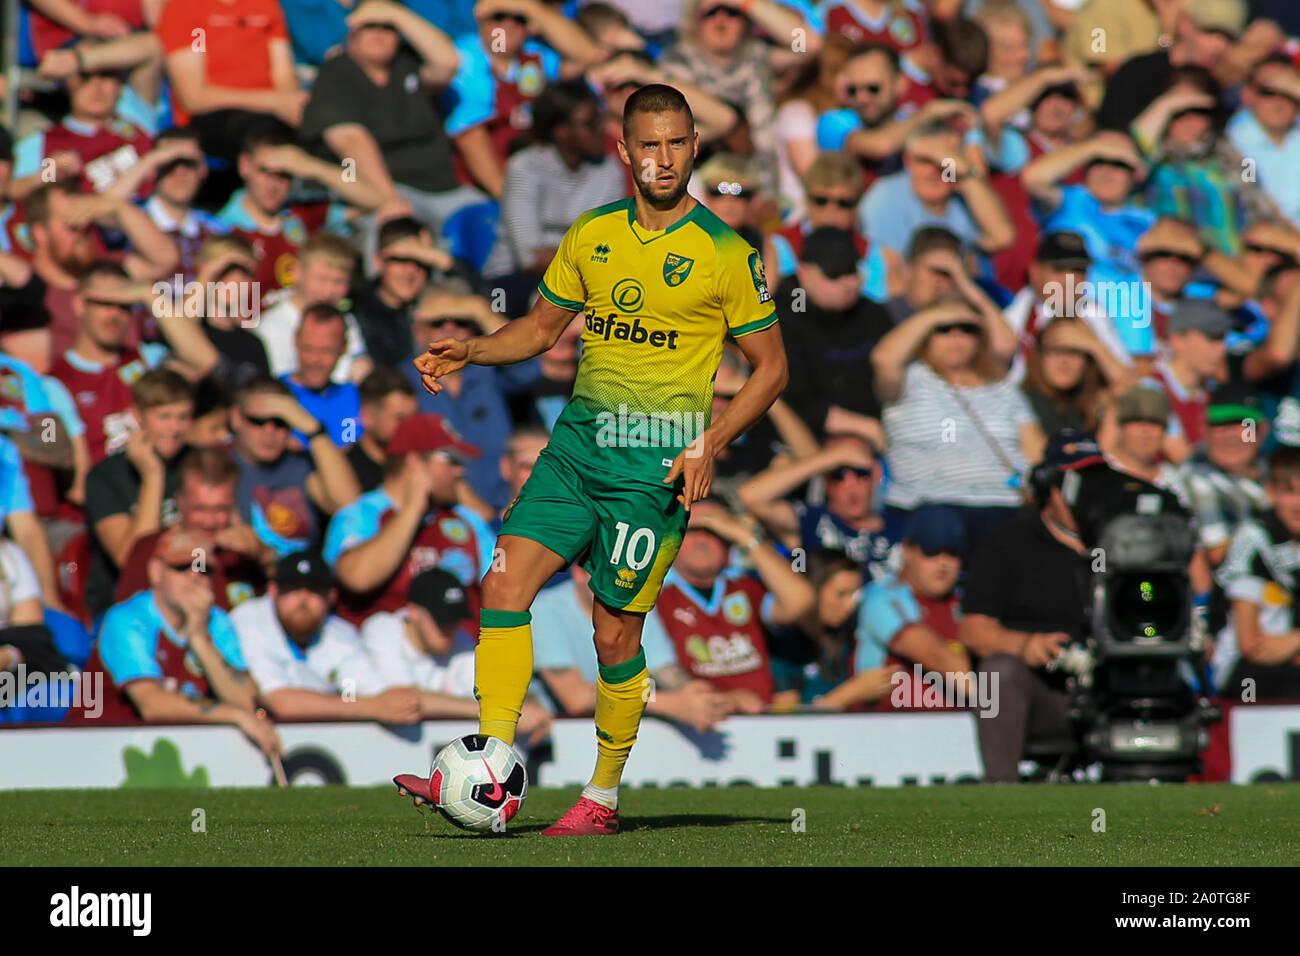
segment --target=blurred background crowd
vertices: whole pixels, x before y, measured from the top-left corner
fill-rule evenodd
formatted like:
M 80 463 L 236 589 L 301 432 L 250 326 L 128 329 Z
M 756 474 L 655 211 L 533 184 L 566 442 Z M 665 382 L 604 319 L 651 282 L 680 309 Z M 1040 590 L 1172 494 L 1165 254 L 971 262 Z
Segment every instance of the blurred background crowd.
M 1210 631 L 1211 694 L 1253 677 L 1261 699 L 1300 698 L 1300 648 L 1291 578 L 1300 558 L 1300 6 L 1277 0 L 410 0 L 23 0 L 10 15 L 9 129 L 0 131 L 0 618 L 0 667 L 103 671 L 115 719 L 232 722 L 271 751 L 274 719 L 472 717 L 477 583 L 493 560 L 494 525 L 523 482 L 569 394 L 581 354 L 581 315 L 551 352 L 511 368 L 465 368 L 429 396 L 410 362 L 434 338 L 487 334 L 526 312 L 562 235 L 583 210 L 633 195 L 632 172 L 618 157 L 622 104 L 639 85 L 669 82 L 687 96 L 701 141 L 691 192 L 761 252 L 789 357 L 790 386 L 768 415 L 721 456 L 712 499 L 700 504 L 645 637 L 657 713 L 706 730 L 731 713 L 892 708 L 899 670 L 999 671 L 1007 699 L 980 736 L 989 776 L 1011 775 L 1025 741 L 1062 720 L 1058 658 L 1086 632 L 1085 548 L 1061 482 L 1072 471 L 1101 464 L 1194 515 L 1199 546 L 1191 571 Z M 596 678 L 585 573 L 577 567 L 547 588 L 534 611 L 537 678 L 523 728 L 543 736 L 551 715 L 591 712 Z M 730 345 L 715 383 L 714 414 L 743 386 L 748 369 Z M 63 711 L 30 701 L 0 710 L 0 720 L 60 719 Z

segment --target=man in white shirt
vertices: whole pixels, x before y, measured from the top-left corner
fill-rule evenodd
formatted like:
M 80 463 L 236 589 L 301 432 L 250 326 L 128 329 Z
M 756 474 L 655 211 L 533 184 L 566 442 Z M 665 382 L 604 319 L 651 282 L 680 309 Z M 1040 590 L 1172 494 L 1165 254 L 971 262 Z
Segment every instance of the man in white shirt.
M 412 724 L 422 719 L 421 695 L 413 686 L 389 687 L 367 654 L 354 627 L 330 612 L 336 595 L 332 573 L 317 551 L 300 551 L 285 556 L 275 565 L 274 580 L 265 596 L 247 601 L 229 615 L 248 669 L 258 687 L 260 699 L 277 720 L 373 720 L 390 724 Z
M 476 718 L 474 643 L 460 625 L 471 616 L 466 590 L 460 580 L 446 569 L 434 567 L 415 575 L 411 580 L 405 607 L 395 612 L 376 612 L 367 618 L 361 628 L 361 642 L 386 686 L 416 686 L 421 692 L 426 717 Z M 537 741 L 549 731 L 550 715 L 534 698 L 524 701 L 519 728 L 522 736 Z

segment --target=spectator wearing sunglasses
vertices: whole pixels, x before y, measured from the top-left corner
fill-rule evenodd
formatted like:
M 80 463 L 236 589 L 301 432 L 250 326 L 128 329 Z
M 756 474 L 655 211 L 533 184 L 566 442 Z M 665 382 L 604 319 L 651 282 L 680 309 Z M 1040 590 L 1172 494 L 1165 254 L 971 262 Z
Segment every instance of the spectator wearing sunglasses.
M 918 508 L 910 517 L 900 545 L 901 563 L 899 570 L 867 583 L 859 610 L 855 670 L 859 672 L 888 665 L 903 665 L 905 675 L 896 688 L 910 683 L 912 692 L 903 699 L 919 702 L 923 688 L 912 682 L 912 665 L 919 664 L 925 673 L 942 674 L 948 687 L 964 685 L 965 700 L 972 701 L 973 687 L 966 683 L 972 670 L 971 656 L 959 639 L 960 600 L 956 592 L 965 552 L 965 533 L 961 516 L 951 508 L 934 504 Z
M 49 128 L 20 139 L 15 146 L 14 168 L 10 196 L 20 200 L 49 179 L 44 161 L 52 158 L 56 177 L 76 182 L 80 193 L 101 193 L 109 189 L 119 177 L 135 166 L 152 148 L 152 137 L 116 114 L 116 106 L 123 89 L 123 72 L 117 68 L 77 69 L 62 80 L 69 96 L 69 114 Z
M 1300 178 L 1294 174 L 1300 167 L 1300 131 L 1297 127 L 1297 119 L 1300 115 L 1300 69 L 1287 57 L 1279 54 L 1267 58 L 1256 65 L 1241 93 L 1241 105 L 1226 126 L 1226 135 L 1238 152 L 1256 160 L 1259 186 L 1272 198 L 1283 215 L 1293 223 L 1300 222 Z
M 453 573 L 467 590 L 471 609 L 465 624 L 476 637 L 479 602 L 479 582 L 491 564 L 495 537 L 482 517 L 461 503 L 466 480 L 465 460 L 483 458 L 481 449 L 465 441 L 440 415 L 418 414 L 401 420 L 386 448 L 385 477 L 383 484 L 340 511 L 330 523 L 323 549 L 324 558 L 336 571 L 340 588 L 338 614 L 359 627 L 373 612 L 395 612 L 407 605 L 413 576 L 435 565 Z
M 964 242 L 990 254 L 1012 245 L 1015 239 L 1015 230 L 1001 200 L 984 175 L 963 157 L 961 134 L 941 120 L 918 125 L 908 136 L 904 148 L 904 171 L 878 179 L 861 200 L 858 210 L 859 226 L 870 242 L 902 254 L 915 230 L 926 225 L 944 225 Z
M 180 269 L 186 281 L 196 279 L 198 251 L 210 237 L 226 233 L 226 227 L 212 215 L 196 208 L 194 204 L 207 175 L 206 158 L 200 148 L 197 132 L 185 127 L 174 127 L 160 134 L 153 149 L 144 155 L 138 164 L 123 173 L 108 191 L 119 198 L 130 199 L 139 193 L 143 185 L 152 181 L 152 188 L 142 206 L 155 225 L 176 244 L 181 256 Z
M 507 292 L 506 314 L 519 315 L 527 311 L 527 301 L 558 248 L 561 239 L 577 217 L 589 209 L 624 197 L 625 174 L 622 162 L 606 153 L 600 103 L 583 79 L 552 81 L 533 102 L 533 133 L 536 143 L 517 152 L 507 161 L 505 185 L 495 243 L 482 272 Z
M 183 532 L 173 532 L 163 537 L 146 565 L 150 588 L 109 609 L 84 672 L 105 674 L 102 712 L 94 722 L 111 724 L 156 723 L 162 724 L 191 723 L 226 724 L 236 726 L 263 752 L 277 755 L 282 749 L 274 724 L 257 714 L 256 687 L 249 678 L 235 632 L 225 612 L 215 607 L 207 564 L 197 560 Z M 82 723 L 94 716 L 76 705 L 68 712 L 68 723 Z
M 1243 158 L 1223 133 L 1224 117 L 1219 98 L 1219 86 L 1207 68 L 1187 66 L 1171 70 L 1169 87 L 1139 115 L 1132 125 L 1133 135 L 1151 167 L 1144 191 L 1147 205 L 1159 215 L 1180 217 L 1196 223 L 1208 247 L 1234 257 L 1241 251 L 1241 232 L 1257 219 L 1276 218 L 1280 212 L 1254 177 L 1243 176 Z
M 458 169 L 492 197 L 499 200 L 504 193 L 506 164 L 512 143 L 531 127 L 531 104 L 548 81 L 578 77 L 599 58 L 599 49 L 585 30 L 557 10 L 535 0 L 480 0 L 473 9 L 478 31 L 456 39 L 456 56 L 448 101 L 455 104 L 446 117 L 445 126 L 457 149 Z
M 864 191 L 861 173 L 857 162 L 845 152 L 821 152 L 809 167 L 802 181 L 805 214 L 799 219 L 784 226 L 770 237 L 771 252 L 764 261 L 771 263 L 769 278 L 773 286 L 779 285 L 783 277 L 795 274 L 805 239 L 814 231 L 825 226 L 845 230 L 853 234 L 856 255 L 863 273 L 862 291 L 867 297 L 882 301 L 888 296 L 891 279 L 896 280 L 902 264 L 895 253 L 871 248 L 865 238 L 856 231 L 855 211 Z
M 875 496 L 883 472 L 872 443 L 858 434 L 832 434 L 816 453 L 796 460 L 785 461 L 759 473 L 740 487 L 737 494 L 744 507 L 758 517 L 770 534 L 788 550 L 802 548 L 805 556 L 820 548 L 841 552 L 871 579 L 885 572 L 894 542 L 884 535 L 884 523 L 876 507 Z M 819 476 L 824 484 L 824 504 L 788 500 L 791 494 Z
M 435 397 L 422 387 L 418 368 L 408 361 L 401 369 L 415 389 L 421 412 L 441 414 L 460 434 L 472 435 L 483 454 L 466 462 L 466 482 L 493 510 L 505 507 L 512 498 L 497 463 L 505 451 L 507 439 L 513 427 L 508 396 L 531 391 L 541 378 L 541 362 L 537 357 L 517 364 L 490 367 L 471 365 L 438 380 L 443 388 Z M 421 354 L 435 340 L 451 337 L 463 340 L 480 335 L 489 335 L 507 323 L 481 296 L 449 294 L 439 289 L 431 289 L 423 298 L 416 313 L 414 348 Z
M 971 547 L 1013 514 L 1022 499 L 1018 489 L 1028 464 L 1038 459 L 1045 439 L 1026 398 L 1006 374 L 1015 339 L 1002 318 L 983 312 L 958 297 L 949 297 L 909 318 L 883 338 L 871 355 L 877 394 L 886 407 L 881 418 L 887 441 L 891 481 L 884 497 L 886 534 L 897 541 L 910 513 L 925 502 L 951 505 L 961 514 Z
M 179 463 L 193 415 L 192 386 L 171 369 L 159 368 L 142 375 L 131 387 L 131 407 L 126 411 L 140 426 L 129 433 L 123 449 L 110 454 L 92 468 L 86 480 L 86 524 L 89 529 L 92 559 L 86 589 L 86 608 L 93 620 L 113 603 L 118 578 L 136 541 L 177 521 L 176 495 L 179 485 Z
M 317 544 L 321 534 L 317 509 L 329 516 L 358 498 L 360 490 L 346 456 L 334 443 L 325 426 L 316 420 L 295 400 L 289 387 L 277 379 L 254 378 L 236 390 L 230 423 L 235 437 L 234 452 L 241 471 L 237 502 L 241 520 L 254 528 L 259 538 L 279 556 Z M 296 451 L 290 448 L 290 433 L 295 429 L 308 437 L 307 451 Z
M 1169 316 L 1187 299 L 1214 299 L 1220 286 L 1248 291 L 1255 286 L 1238 260 L 1206 246 L 1194 223 L 1166 216 L 1158 221 L 1138 240 L 1137 252 L 1141 267 L 1141 277 L 1151 292 L 1140 305 L 1150 317 L 1154 349 L 1163 352 L 1168 335 Z

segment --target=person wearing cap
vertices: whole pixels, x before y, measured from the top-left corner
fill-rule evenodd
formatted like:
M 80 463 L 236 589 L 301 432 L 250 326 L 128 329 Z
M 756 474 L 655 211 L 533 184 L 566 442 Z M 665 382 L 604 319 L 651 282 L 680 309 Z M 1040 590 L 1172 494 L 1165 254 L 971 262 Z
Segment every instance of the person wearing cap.
M 1117 396 L 1098 433 L 1098 440 L 1106 451 L 1108 463 L 1116 470 L 1136 477 L 1176 494 L 1185 506 L 1185 490 L 1175 462 L 1182 462 L 1190 452 L 1190 447 L 1181 433 L 1181 420 L 1174 414 L 1169 396 L 1156 380 L 1145 379 L 1130 386 Z
M 1243 176 L 1243 158 L 1224 135 L 1226 113 L 1221 102 L 1222 90 L 1208 68 L 1184 65 L 1171 70 L 1167 88 L 1137 117 L 1130 129 L 1151 170 L 1143 192 L 1146 202 L 1156 213 L 1194 220 L 1207 246 L 1231 257 L 1241 252 L 1241 232 L 1252 222 L 1281 215 L 1273 201 L 1260 186 L 1256 175 Z
M 845 431 L 855 426 L 879 438 L 880 405 L 872 389 L 866 361 L 872 349 L 893 326 L 884 307 L 863 296 L 857 268 L 857 249 L 851 231 L 824 226 L 812 232 L 804 242 L 797 271 L 778 286 L 774 296 L 787 356 L 790 380 L 784 399 L 820 439 L 831 426 Z
M 357 499 L 361 492 L 346 457 L 330 437 L 327 429 L 296 402 L 288 386 L 276 379 L 255 377 L 236 389 L 230 425 L 235 437 L 233 450 L 241 472 L 238 499 L 241 520 L 253 526 L 261 540 L 279 556 L 317 543 L 321 533 L 317 510 L 329 516 Z M 308 437 L 306 451 L 290 448 L 290 434 L 295 429 Z
M 1300 550 L 1300 448 L 1280 445 L 1268 458 L 1266 489 L 1272 508 L 1245 521 L 1234 532 L 1218 576 L 1229 605 L 1228 625 L 1216 637 L 1212 668 L 1218 690 L 1225 697 L 1263 701 L 1300 699 L 1300 630 L 1296 621 L 1297 591 L 1294 570 Z M 1253 692 L 1249 698 L 1243 697 L 1247 688 Z
M 769 707 L 774 689 L 765 629 L 791 626 L 813 609 L 815 594 L 805 575 L 792 569 L 790 560 L 755 534 L 753 526 L 736 516 L 721 500 L 705 499 L 692 508 L 690 523 L 673 567 L 668 570 L 656 607 L 676 651 L 678 663 L 691 679 L 703 680 L 727 699 L 729 706 L 739 713 L 760 713 Z M 755 573 L 728 566 L 732 547 Z
M 479 708 L 475 699 L 473 644 L 463 627 L 472 618 L 467 591 L 458 578 L 449 572 L 435 566 L 412 577 L 405 607 L 393 612 L 378 612 L 368 617 L 360 629 L 361 643 L 386 687 L 415 687 L 420 691 L 422 717 L 476 719 Z M 550 713 L 531 696 L 525 701 L 519 730 L 524 737 L 539 741 L 549 729 Z
M 491 508 L 504 508 L 511 500 L 497 464 L 513 426 L 509 398 L 532 389 L 541 379 L 541 359 L 533 356 L 520 362 L 493 366 L 470 365 L 442 378 L 443 389 L 435 396 L 422 386 L 419 371 L 411 361 L 400 366 L 415 390 L 420 413 L 440 415 L 457 432 L 474 435 L 474 443 L 483 453 L 465 462 L 467 483 Z M 466 342 L 477 336 L 489 336 L 508 325 L 506 317 L 494 311 L 485 297 L 448 290 L 435 285 L 428 288 L 419 300 L 412 326 L 413 355 L 423 352 L 429 342 L 447 337 Z
M 1158 48 L 1148 52 L 1138 52 L 1111 73 L 1107 83 L 1105 96 L 1097 111 L 1096 122 L 1102 130 L 1126 130 L 1142 111 L 1166 89 L 1171 72 L 1176 67 L 1188 65 L 1214 68 L 1253 56 L 1256 44 L 1244 44 L 1243 30 L 1248 18 L 1246 0 L 1185 0 L 1182 4 L 1168 15 L 1173 19 L 1160 24 L 1164 31 Z M 1282 39 L 1274 27 L 1271 38 L 1264 40 L 1261 56 Z M 1108 27 L 1105 22 L 1095 21 L 1094 26 Z
M 416 574 L 434 565 L 448 569 L 461 580 L 477 613 L 480 580 L 492 564 L 494 536 L 481 516 L 461 502 L 466 460 L 481 456 L 481 449 L 463 440 L 441 416 L 419 413 L 400 421 L 386 450 L 385 479 L 380 486 L 339 511 L 330 522 L 322 552 L 336 571 L 340 587 L 338 614 L 359 627 L 373 612 L 398 610 L 406 605 L 410 581 Z
M 1230 538 L 1241 523 L 1255 515 L 1267 511 L 1271 505 L 1266 491 L 1261 452 L 1269 436 L 1270 424 L 1262 409 L 1261 396 L 1248 384 L 1235 382 L 1214 390 L 1205 410 L 1206 422 L 1204 442 L 1182 466 L 1185 486 L 1196 521 L 1199 541 L 1212 567 L 1219 567 L 1226 556 Z
M 88 700 L 68 710 L 67 723 L 199 723 L 236 725 L 257 748 L 272 756 L 283 751 L 274 724 L 257 714 L 257 688 L 249 677 L 237 634 L 225 612 L 214 606 L 208 566 L 202 554 L 195 555 L 185 533 L 178 531 L 160 538 L 147 566 L 149 589 L 111 607 L 104 617 L 94 647 L 83 671 L 83 681 L 102 673 L 106 692 L 98 697 L 102 712 L 95 715 Z
M 176 523 L 171 526 L 195 536 L 194 547 L 202 547 L 207 555 L 216 607 L 228 612 L 244 601 L 265 593 L 268 577 L 267 568 L 274 559 L 274 552 L 260 540 L 252 527 L 240 520 L 236 502 L 240 469 L 230 452 L 219 448 L 199 449 L 191 448 L 183 454 L 177 466 L 175 501 Z M 137 537 L 120 569 L 114 600 L 123 601 L 149 586 L 146 572 L 148 561 L 160 538 L 171 529 L 163 529 Z
M 264 596 L 248 600 L 231 612 L 229 620 L 238 640 L 239 650 L 263 704 L 276 720 L 369 720 L 396 725 L 417 723 L 423 716 L 421 694 L 411 685 L 396 687 L 387 684 L 366 651 L 356 629 L 331 611 L 336 597 L 333 574 L 318 552 L 306 550 L 283 555 L 274 566 L 272 582 Z
M 434 104 L 433 90 L 448 86 L 463 60 L 451 38 L 437 26 L 401 4 L 382 0 L 369 0 L 356 6 L 347 19 L 347 35 L 341 52 L 322 63 L 303 111 L 299 134 L 301 142 L 316 156 L 333 162 L 346 157 L 365 170 L 384 196 L 376 220 L 410 214 L 436 234 L 458 210 L 487 198 L 477 187 L 457 183 L 447 123 Z M 373 225 L 365 248 L 374 250 Z
M 1003 317 L 1018 339 L 1019 348 L 1010 373 L 1013 381 L 1021 381 L 1026 373 L 1026 362 L 1033 362 L 1045 329 L 1058 317 L 1078 319 L 1086 328 L 1087 334 L 1075 336 L 1072 345 L 1086 352 L 1109 381 L 1119 381 L 1132 359 L 1114 324 L 1106 314 L 1095 296 L 1089 294 L 1088 271 L 1093 261 L 1084 238 L 1076 232 L 1058 230 L 1043 234 L 1029 272 L 1029 284 L 1019 291 L 1003 311 Z
M 865 194 L 858 208 L 858 227 L 870 242 L 902 254 L 913 232 L 926 224 L 944 225 L 965 242 L 991 255 L 1014 244 L 1016 234 L 1005 206 L 984 175 L 965 159 L 961 133 L 946 121 L 937 119 L 920 124 L 908 134 L 903 146 L 904 170 L 878 179 Z
M 1066 430 L 1053 435 L 1029 481 L 1034 503 L 997 528 L 967 557 L 959 626 L 959 640 L 978 661 L 978 669 L 998 691 L 998 712 L 976 721 L 986 782 L 1015 782 L 1027 739 L 1060 737 L 1069 734 L 1064 674 L 1048 669 L 1068 644 L 1081 640 L 1089 633 L 1091 604 L 1090 556 L 1081 537 L 1073 508 L 1081 472 L 1106 466 L 1100 446 L 1089 434 Z
M 1215 386 L 1225 371 L 1226 346 L 1225 339 L 1232 326 L 1229 315 L 1209 299 L 1186 299 L 1178 304 L 1168 319 L 1169 358 L 1156 361 L 1152 377 L 1158 381 L 1182 427 L 1183 435 L 1189 445 L 1196 446 L 1204 436 L 1205 414 L 1211 388 Z
M 805 555 L 817 549 L 842 550 L 871 579 L 883 573 L 895 542 L 885 535 L 885 523 L 874 504 L 883 469 L 872 443 L 858 433 L 831 434 L 821 448 L 796 460 L 774 463 L 739 487 L 737 495 L 744 507 L 760 519 L 769 534 L 789 550 L 802 549 Z M 824 481 L 825 501 L 821 504 L 788 500 L 791 494 L 818 476 Z
M 898 571 L 867 583 L 859 610 L 855 671 L 862 671 L 896 661 L 906 666 L 909 682 L 911 665 L 919 664 L 924 672 L 943 674 L 945 687 L 962 687 L 963 699 L 972 702 L 971 657 L 958 638 L 959 603 L 956 588 L 966 550 L 965 528 L 960 515 L 950 507 L 929 505 L 917 509 L 910 517 L 901 544 L 902 563 Z M 903 699 L 919 700 L 921 687 L 913 685 L 914 695 Z

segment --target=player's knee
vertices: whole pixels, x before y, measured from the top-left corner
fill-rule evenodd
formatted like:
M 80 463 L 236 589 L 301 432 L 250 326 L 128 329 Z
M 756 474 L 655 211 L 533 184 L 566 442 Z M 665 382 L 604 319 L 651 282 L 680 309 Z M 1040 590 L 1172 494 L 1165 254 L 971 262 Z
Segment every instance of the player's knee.
M 639 634 L 616 625 L 602 628 L 597 627 L 593 636 L 599 662 L 604 666 L 613 666 L 628 661 L 637 653 L 639 646 Z
M 517 577 L 513 578 L 503 572 L 491 571 L 482 580 L 482 595 L 483 607 L 487 609 L 506 611 L 527 611 L 536 595 L 529 593 L 527 586 Z

